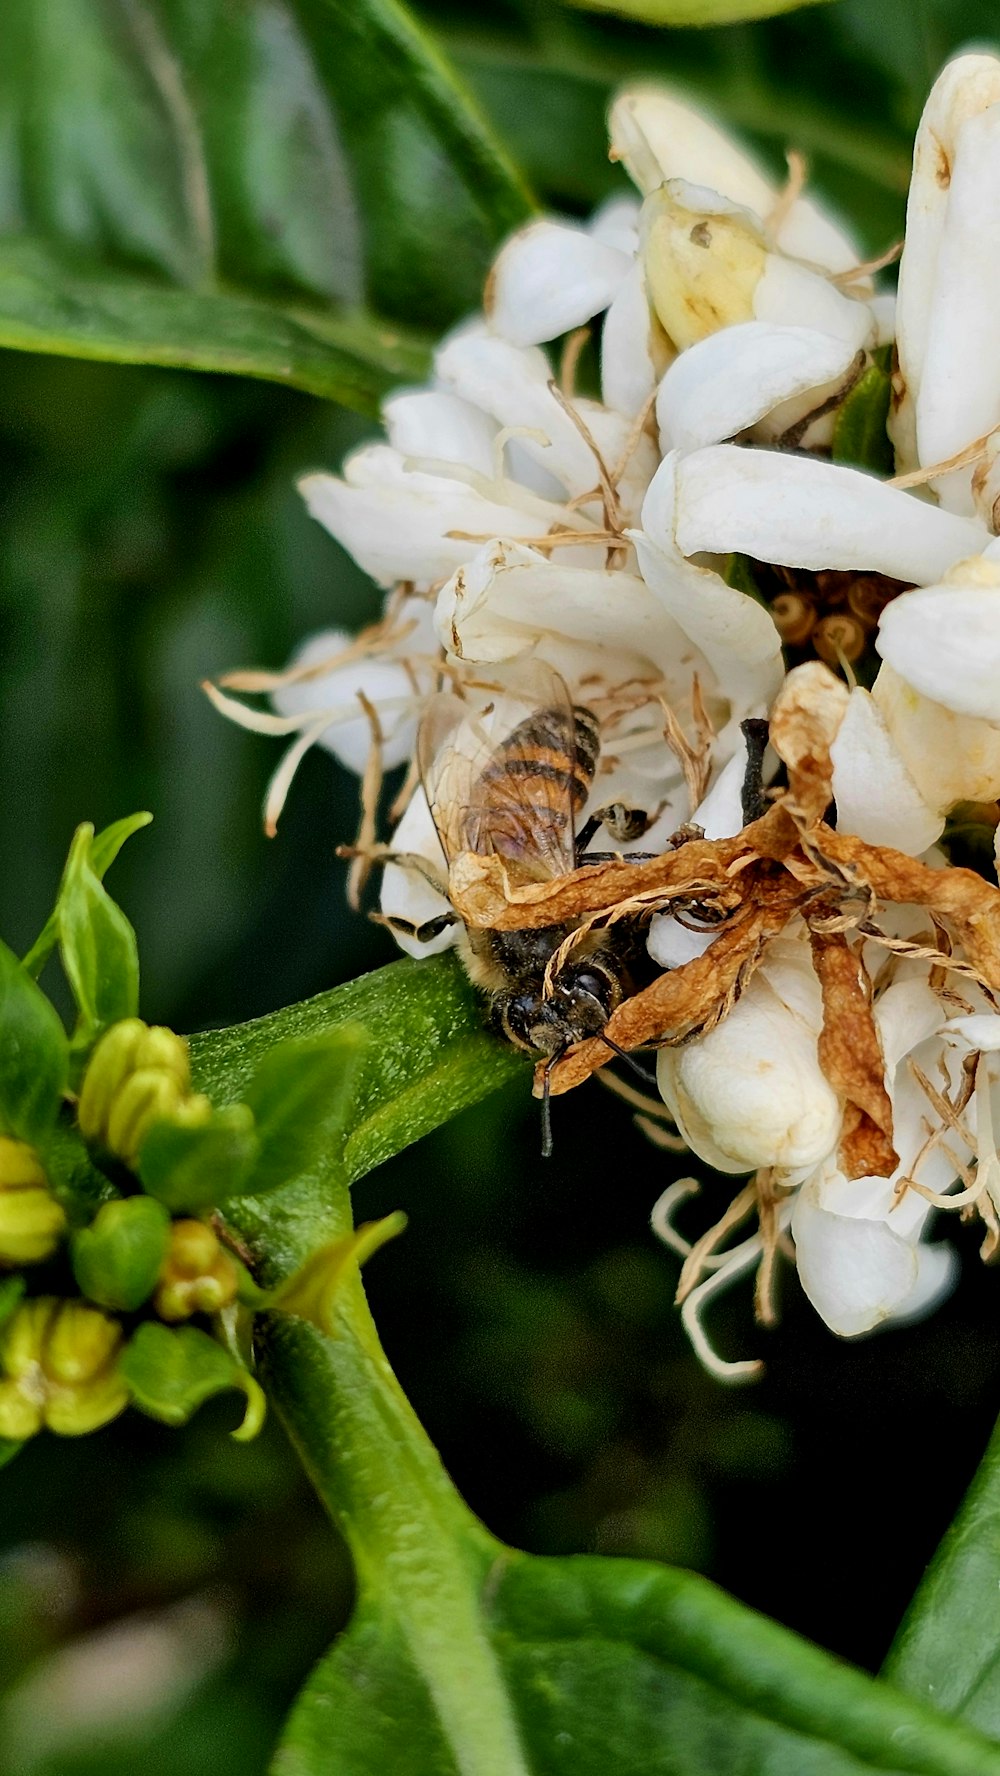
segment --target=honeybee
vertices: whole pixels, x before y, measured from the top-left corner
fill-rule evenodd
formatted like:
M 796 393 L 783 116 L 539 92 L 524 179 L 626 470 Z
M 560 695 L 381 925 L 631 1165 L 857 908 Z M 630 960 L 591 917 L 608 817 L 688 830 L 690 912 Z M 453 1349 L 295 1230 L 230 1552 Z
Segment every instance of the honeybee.
M 430 702 L 421 721 L 417 749 L 421 778 L 448 869 L 462 852 L 501 858 L 511 884 L 551 881 L 606 855 L 586 852 L 602 824 L 620 844 L 641 835 L 649 823 L 646 813 L 615 803 L 592 814 L 578 832 L 577 823 L 590 794 L 600 754 L 600 725 L 588 707 L 572 703 L 563 680 L 539 662 L 519 670 L 510 688 L 501 689 L 477 718 L 460 697 L 444 693 Z M 469 977 L 489 997 L 491 1021 L 511 1043 L 553 1064 L 572 1044 L 601 1034 L 613 1011 L 630 991 L 642 948 L 636 932 L 624 921 L 610 930 L 590 931 L 546 984 L 547 965 L 574 927 L 571 923 L 511 931 L 473 928 L 452 910 L 412 930 L 420 941 L 427 941 L 454 922 L 464 925 L 459 952 Z M 546 1094 L 543 1151 L 550 1151 Z

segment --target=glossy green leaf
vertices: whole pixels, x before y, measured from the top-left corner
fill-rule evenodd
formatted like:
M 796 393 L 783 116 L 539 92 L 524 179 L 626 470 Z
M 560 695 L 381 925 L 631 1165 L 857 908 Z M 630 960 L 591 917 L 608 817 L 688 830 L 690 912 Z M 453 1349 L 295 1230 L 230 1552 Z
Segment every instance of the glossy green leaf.
M 253 1114 L 259 1147 L 246 1187 L 254 1195 L 264 1194 L 311 1169 L 323 1146 L 343 1138 L 363 1053 L 371 1038 L 360 1025 L 349 1025 L 313 1038 L 284 1043 L 264 1058 L 249 1084 L 244 1101 Z
M 149 1196 L 137 1196 L 103 1204 L 90 1227 L 81 1229 L 72 1239 L 71 1256 L 74 1276 L 82 1293 L 95 1304 L 116 1311 L 132 1312 L 148 1299 L 156 1285 L 169 1244 L 170 1218 L 167 1208 Z
M 89 861 L 92 872 L 102 883 L 107 870 L 115 860 L 127 839 L 135 833 L 151 823 L 153 816 L 148 812 L 139 812 L 122 818 L 95 835 L 91 844 Z M 58 920 L 55 909 L 24 959 L 22 965 L 36 979 L 58 942 Z
M 964 1502 L 939 1547 L 905 1617 L 886 1662 L 885 1673 L 896 1686 L 1000 1740 L 1000 1429 L 996 1430 Z
M 425 961 L 400 960 L 324 994 L 243 1025 L 191 1038 L 192 1064 L 196 1085 L 218 1103 L 246 1101 L 255 1070 L 281 1041 L 312 1039 L 354 1024 L 368 1033 L 371 1041 L 360 1059 L 356 1085 L 342 1130 L 347 1177 L 355 1179 L 515 1077 L 523 1078 L 526 1094 L 530 1089 L 531 1069 L 526 1057 L 486 1032 L 481 1004 L 454 956 Z M 279 1242 L 273 1258 L 279 1263 L 287 1243 L 278 1224 L 270 1232 Z M 296 1252 L 295 1263 L 308 1256 L 308 1248 Z
M 53 1127 L 68 1078 L 68 1041 L 56 1011 L 23 965 L 8 947 L 0 942 L 0 1133 L 38 1146 Z
M 708 27 L 766 18 L 800 9 L 804 6 L 819 4 L 824 0 L 565 0 L 570 4 L 589 10 L 611 13 L 625 18 L 636 19 L 648 24 L 665 26 Z
M 90 823 L 83 823 L 74 836 L 56 908 L 61 959 L 78 1011 L 78 1024 L 71 1043 L 76 1054 L 81 1056 L 107 1027 L 121 1019 L 135 1015 L 138 1009 L 139 971 L 136 936 L 128 920 L 107 893 L 89 861 L 95 833 Z
M 287 1313 L 264 1316 L 261 1373 L 328 1508 L 348 1540 L 358 1569 L 359 1602 L 353 1625 L 313 1676 L 291 1717 L 278 1757 L 286 1776 L 365 1776 L 383 1766 L 401 1776 L 577 1776 L 611 1769 L 624 1776 L 712 1776 L 736 1768 L 753 1776 L 859 1776 L 863 1771 L 931 1776 L 997 1776 L 1000 1751 L 766 1622 L 696 1578 L 647 1564 L 595 1560 L 541 1561 L 503 1549 L 477 1524 L 452 1488 L 381 1353 L 355 1266 L 340 1278 L 331 1302 L 332 1336 Z M 310 1177 L 262 1199 L 232 1203 L 229 1213 L 259 1259 L 263 1279 L 278 1287 L 317 1251 L 351 1235 L 347 1182 L 499 1083 L 524 1062 L 483 1033 L 480 1010 L 451 957 L 424 963 L 402 962 L 267 1020 L 195 1040 L 194 1057 L 199 1083 L 222 1095 L 244 1095 L 249 1070 L 286 1032 L 355 1022 L 379 1035 L 364 1054 L 342 1158 L 334 1142 Z
M 119 1371 L 130 1391 L 133 1404 L 148 1415 L 174 1427 L 185 1424 L 202 1404 L 219 1393 L 235 1388 L 245 1394 L 247 1404 L 243 1422 L 233 1434 L 239 1440 L 249 1440 L 260 1428 L 264 1414 L 264 1400 L 257 1383 L 217 1341 L 196 1327 L 186 1326 L 173 1329 L 149 1320 L 138 1327 L 119 1361 Z
M 153 1124 L 143 1142 L 138 1161 L 138 1173 L 145 1189 L 173 1212 L 200 1209 L 221 1204 L 231 1196 L 247 1190 L 260 1149 L 251 1111 L 244 1105 L 233 1105 L 214 1112 L 206 1124 L 191 1127 L 165 1120 Z
M 109 0 L 6 0 L 0 67 L 0 344 L 27 349 L 228 371 L 287 382 L 371 412 L 388 382 L 418 374 L 423 354 L 399 336 L 399 325 L 439 324 L 472 305 L 498 239 L 528 212 L 529 201 L 514 170 L 437 49 L 398 0 L 205 0 L 144 0 L 140 6 Z
M 332 399 L 363 412 L 376 413 L 381 397 L 395 381 L 419 379 L 426 369 L 429 355 L 422 340 L 393 323 L 377 323 L 359 310 L 334 313 L 272 302 L 227 291 L 192 291 L 158 284 L 145 277 L 107 271 L 36 239 L 0 239 L 0 346 L 85 358 L 252 376 Z
M 894 454 L 887 430 L 891 393 L 891 374 L 888 364 L 876 362 L 869 366 L 853 387 L 838 411 L 834 426 L 832 453 L 834 461 L 886 476 L 893 474 Z

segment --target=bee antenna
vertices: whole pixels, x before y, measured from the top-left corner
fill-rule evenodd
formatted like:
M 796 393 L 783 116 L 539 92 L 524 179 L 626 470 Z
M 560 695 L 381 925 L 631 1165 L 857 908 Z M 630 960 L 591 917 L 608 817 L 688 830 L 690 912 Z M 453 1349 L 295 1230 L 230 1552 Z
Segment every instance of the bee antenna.
M 655 1075 L 643 1068 L 638 1061 L 603 1032 L 598 1037 L 631 1071 L 647 1085 L 655 1083 Z
M 543 1070 L 542 1079 L 543 1087 L 541 1105 L 542 1137 L 541 1152 L 542 1158 L 551 1158 L 553 1150 L 553 1142 L 551 1120 L 551 1103 L 550 1076 L 552 1068 L 565 1051 L 561 1050 L 551 1056 Z

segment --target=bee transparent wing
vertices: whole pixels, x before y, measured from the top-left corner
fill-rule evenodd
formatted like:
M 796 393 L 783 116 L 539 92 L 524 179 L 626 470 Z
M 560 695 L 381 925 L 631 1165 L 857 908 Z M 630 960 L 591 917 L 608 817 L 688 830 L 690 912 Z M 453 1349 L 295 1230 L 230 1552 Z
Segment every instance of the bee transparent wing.
M 426 793 L 447 860 L 464 851 L 500 856 L 516 880 L 546 880 L 564 875 L 575 867 L 575 818 L 587 797 L 596 759 L 596 728 L 575 711 L 563 681 L 541 662 L 531 661 L 498 673 L 495 688 L 483 689 L 474 705 L 452 695 L 433 699 L 421 723 L 417 752 Z

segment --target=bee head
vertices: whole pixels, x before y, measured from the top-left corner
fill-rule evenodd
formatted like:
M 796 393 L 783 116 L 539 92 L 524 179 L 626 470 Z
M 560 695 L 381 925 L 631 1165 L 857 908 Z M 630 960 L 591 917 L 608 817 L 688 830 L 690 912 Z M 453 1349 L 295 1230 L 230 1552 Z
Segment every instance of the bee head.
M 500 1019 L 504 1034 L 519 1046 L 545 1056 L 555 1056 L 573 1043 L 600 1033 L 621 997 L 621 986 L 615 975 L 593 956 L 563 967 L 555 978 L 550 996 L 546 996 L 542 984 L 512 993 L 504 1000 Z

